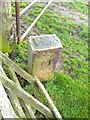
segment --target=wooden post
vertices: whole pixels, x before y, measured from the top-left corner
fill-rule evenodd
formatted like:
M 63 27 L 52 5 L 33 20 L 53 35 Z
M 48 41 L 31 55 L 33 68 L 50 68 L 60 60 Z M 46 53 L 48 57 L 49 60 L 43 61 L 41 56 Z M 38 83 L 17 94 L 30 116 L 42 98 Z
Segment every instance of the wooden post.
M 0 38 L 0 46 L 1 44 L 0 49 L 0 50 L 4 52 L 11 52 L 10 42 L 11 30 L 11 26 L 12 28 L 11 24 L 12 26 L 11 21 L 12 21 L 11 18 L 12 20 L 11 9 L 11 0 L 6 0 L 8 1 L 4 0 L 5 1 L 1 0 L 0 3 L 0 8 L 1 6 L 0 11 L 0 30 L 1 28 L 0 33 L 0 37 L 1 39 L 2 37 L 2 41 Z
M 19 0 L 15 0 L 15 4 L 16 16 L 16 28 L 17 38 L 17 42 L 19 45 L 20 41 L 20 1 Z

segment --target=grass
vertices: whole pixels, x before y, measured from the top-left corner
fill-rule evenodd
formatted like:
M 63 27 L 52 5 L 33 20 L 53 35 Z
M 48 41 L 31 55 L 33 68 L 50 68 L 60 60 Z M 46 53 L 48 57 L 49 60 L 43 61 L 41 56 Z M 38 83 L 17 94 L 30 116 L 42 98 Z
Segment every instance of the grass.
M 88 116 L 88 25 L 87 23 L 81 24 L 83 25 L 78 24 L 75 22 L 66 17 L 62 16 L 57 17 L 56 15 L 55 15 L 48 9 L 42 16 L 38 22 L 37 22 L 36 26 L 42 33 L 43 34 L 50 34 L 54 33 L 55 34 L 60 38 L 64 48 L 63 47 L 62 54 L 63 63 L 62 70 L 64 72 L 56 72 L 55 71 L 53 80 L 44 83 L 45 86 L 51 97 L 55 103 L 55 104 L 63 117 L 64 118 L 87 118 Z M 17 46 L 17 50 L 15 52 L 18 54 L 14 57 L 14 61 L 22 67 L 22 68 L 27 69 L 27 65 L 26 67 L 27 61 L 27 44 L 24 40 L 24 42 L 22 42 L 20 46 Z M 42 10 L 42 6 L 36 4 L 28 13 L 30 17 L 29 18 L 26 14 L 22 16 L 24 17 L 23 18 L 29 25 L 40 12 Z M 79 7 L 83 9 L 83 10 L 85 14 L 86 8 L 86 6 L 75 2 L 74 6 L 77 6 L 77 12 L 78 10 L 79 12 L 78 7 Z M 31 86 L 27 84 L 25 87 L 26 90 L 32 94 L 30 87 Z M 41 101 L 45 102 L 44 99 L 41 99 Z M 25 7 L 24 6 L 24 2 L 23 5 L 21 3 L 21 6 Z
M 78 80 L 74 80 L 67 75 L 61 72 L 60 73 L 56 72 L 55 73 L 53 80 L 54 81 L 48 82 L 47 81 L 46 87 L 47 89 L 58 109 L 61 113 L 64 118 L 87 118 L 88 110 L 87 112 L 88 104 L 88 97 L 85 96 L 88 96 L 88 93 L 85 92 L 88 90 L 87 84 L 86 86 L 83 82 L 81 82 Z
M 65 6 L 77 11 L 78 12 L 85 13 L 83 14 L 88 14 L 88 6 L 84 3 L 86 2 L 81 2 L 83 1 L 79 2 L 63 2 L 62 4 Z
M 25 41 L 23 42 L 19 45 L 15 43 L 13 45 L 13 51 L 14 52 L 10 53 L 10 58 L 16 62 L 19 66 L 26 70 L 27 68 L 26 63 L 27 65 L 27 42 Z

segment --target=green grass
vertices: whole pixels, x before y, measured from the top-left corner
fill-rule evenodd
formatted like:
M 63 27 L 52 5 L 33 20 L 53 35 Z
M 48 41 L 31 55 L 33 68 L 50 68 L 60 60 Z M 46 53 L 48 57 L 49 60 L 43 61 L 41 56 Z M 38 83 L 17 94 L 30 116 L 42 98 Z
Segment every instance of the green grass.
M 21 67 L 26 70 L 27 68 L 27 64 L 26 66 L 27 62 L 27 43 L 28 42 L 24 41 L 19 45 L 15 43 L 13 46 L 15 47 L 13 47 L 14 49 L 12 53 L 11 52 L 10 57 L 13 61 L 14 59 L 14 63 L 15 62 Z
M 61 113 L 64 118 L 87 118 L 88 116 L 88 110 L 87 112 L 88 104 L 88 86 L 82 82 L 78 80 L 74 80 L 67 75 L 62 72 L 58 73 L 57 71 L 54 76 L 53 80 L 54 81 L 48 82 L 47 81 L 46 88 L 54 102 L 58 109 Z
M 82 79 L 84 82 L 86 78 L 87 80 L 87 76 L 86 76 L 88 72 L 87 67 L 88 69 L 88 63 L 86 59 L 88 58 L 88 45 L 87 40 L 88 42 L 88 24 L 86 23 L 82 25 L 80 25 L 70 20 L 66 17 L 58 17 L 54 15 L 48 10 L 47 10 L 37 23 L 36 25 L 42 32 L 42 34 L 50 34 L 54 33 L 60 38 L 62 43 L 64 47 L 63 51 L 61 52 L 63 53 L 62 55 L 64 62 L 63 68 L 65 72 L 67 72 L 72 78 L 77 79 Z M 37 12 L 36 6 L 31 10 L 29 11 L 31 15 L 32 13 L 33 15 L 35 18 L 37 13 L 37 15 L 39 14 L 41 10 L 39 9 Z M 26 15 L 24 19 L 27 20 L 29 19 L 29 22 L 34 20 L 31 17 L 27 19 L 27 16 Z M 33 11 L 33 9 L 34 9 L 35 16 L 34 16 Z M 68 68 L 69 65 L 69 70 Z M 79 73 L 81 74 L 78 74 Z
M 62 4 L 65 6 L 77 11 L 78 12 L 85 13 L 83 14 L 88 14 L 88 6 L 84 3 L 86 2 L 63 2 Z
M 61 56 L 63 60 L 62 72 L 56 72 L 55 71 L 53 80 L 50 81 L 45 83 L 44 84 L 55 104 L 63 117 L 64 118 L 87 118 L 88 116 L 88 24 L 86 23 L 80 25 L 66 17 L 62 16 L 60 16 L 58 17 L 48 10 L 42 15 L 42 16 L 38 22 L 37 22 L 36 26 L 42 33 L 43 34 L 51 34 L 53 33 L 57 35 L 60 39 L 63 45 L 62 55 Z M 20 46 L 17 46 L 17 55 L 15 61 L 18 64 L 25 69 L 26 69 L 27 59 L 27 44 L 26 42 L 22 42 Z M 23 18 L 29 25 L 40 12 L 42 9 L 43 8 L 39 5 L 37 4 L 28 12 L 30 16 L 29 18 L 27 15 L 22 16 L 24 17 Z M 29 85 L 28 85 L 25 88 L 29 93 L 31 90 Z M 44 99 L 41 99 L 41 101 L 45 102 Z M 75 3 L 75 7 L 76 5 L 78 3 Z M 83 11 L 85 11 L 84 9 L 83 7 Z M 41 98 L 40 96 L 39 99 Z

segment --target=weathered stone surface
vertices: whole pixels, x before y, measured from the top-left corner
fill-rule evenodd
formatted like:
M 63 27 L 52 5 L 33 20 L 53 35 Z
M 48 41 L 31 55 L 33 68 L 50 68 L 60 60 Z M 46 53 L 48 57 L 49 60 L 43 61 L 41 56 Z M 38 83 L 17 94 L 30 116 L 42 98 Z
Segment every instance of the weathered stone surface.
M 45 35 L 37 36 L 33 36 L 29 38 L 28 47 L 28 69 L 30 73 L 31 74 L 37 76 L 41 81 L 48 80 L 48 77 L 51 76 L 57 62 L 59 55 L 60 50 L 62 47 L 62 45 L 60 41 L 56 35 L 54 34 L 50 35 Z

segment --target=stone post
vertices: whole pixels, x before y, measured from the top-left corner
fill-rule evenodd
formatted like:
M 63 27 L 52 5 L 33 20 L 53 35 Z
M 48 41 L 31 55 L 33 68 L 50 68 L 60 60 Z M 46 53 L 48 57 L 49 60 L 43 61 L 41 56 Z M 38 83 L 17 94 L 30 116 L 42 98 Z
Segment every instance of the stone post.
M 52 75 L 53 71 L 54 70 L 59 57 L 60 50 L 62 47 L 62 45 L 60 41 L 56 35 L 54 34 L 50 34 L 52 35 L 48 35 L 34 36 L 30 37 L 28 43 L 28 67 L 29 73 L 35 76 L 36 76 L 42 81 L 48 80 L 51 75 Z

